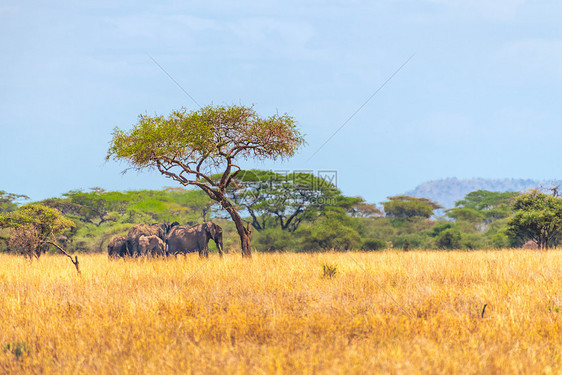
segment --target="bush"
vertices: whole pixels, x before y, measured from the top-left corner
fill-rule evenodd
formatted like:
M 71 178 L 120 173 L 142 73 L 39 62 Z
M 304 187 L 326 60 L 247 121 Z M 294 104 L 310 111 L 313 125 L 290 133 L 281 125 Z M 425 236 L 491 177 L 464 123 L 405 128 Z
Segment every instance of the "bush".
M 10 233 L 6 230 L 4 230 L 0 229 L 0 253 L 4 253 L 9 251 L 8 246 L 9 238 L 8 233 Z M 3 232 L 7 233 L 6 234 L 4 237 Z
M 461 244 L 460 248 L 471 250 L 476 249 L 488 248 L 490 246 L 486 242 L 484 238 L 480 235 L 476 233 L 467 233 L 461 232 Z
M 386 248 L 387 246 L 386 242 L 383 240 L 374 238 L 370 238 L 363 241 L 362 248 L 364 250 L 381 250 Z
M 430 234 L 432 237 L 436 237 L 444 231 L 448 229 L 453 228 L 454 224 L 450 222 L 439 222 L 441 223 L 436 223 L 432 229 L 431 230 Z
M 443 249 L 461 249 L 461 233 L 456 229 L 452 228 L 448 228 L 440 232 L 436 239 L 436 244 L 438 248 Z
M 407 250 L 415 248 L 417 249 L 424 248 L 428 248 L 426 243 L 428 239 L 420 234 L 405 234 L 400 236 L 392 238 L 392 244 L 394 248 L 399 249 Z
M 268 228 L 259 232 L 254 231 L 252 245 L 255 246 L 256 250 L 262 252 L 266 252 L 285 251 L 295 247 L 295 243 L 294 234 L 283 230 L 279 228 Z
M 354 229 L 345 225 L 338 221 L 332 220 L 320 220 L 311 226 L 307 233 L 302 230 L 303 238 L 304 238 L 303 243 L 304 251 L 324 250 L 328 250 L 332 249 L 337 250 L 350 250 L 357 247 L 361 242 L 361 238 L 358 232 Z

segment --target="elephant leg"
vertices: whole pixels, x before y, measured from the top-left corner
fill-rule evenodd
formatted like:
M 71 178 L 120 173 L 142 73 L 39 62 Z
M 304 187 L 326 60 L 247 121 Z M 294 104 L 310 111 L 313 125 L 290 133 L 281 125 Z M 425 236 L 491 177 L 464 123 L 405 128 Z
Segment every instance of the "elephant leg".
M 208 242 L 208 239 L 204 239 L 202 238 L 197 241 L 198 243 L 199 255 L 201 258 L 204 257 L 208 258 L 208 247 L 206 241 Z
M 216 240 L 215 243 L 219 253 L 219 255 L 222 259 L 223 255 L 223 253 L 222 246 L 219 246 L 219 242 L 218 244 Z

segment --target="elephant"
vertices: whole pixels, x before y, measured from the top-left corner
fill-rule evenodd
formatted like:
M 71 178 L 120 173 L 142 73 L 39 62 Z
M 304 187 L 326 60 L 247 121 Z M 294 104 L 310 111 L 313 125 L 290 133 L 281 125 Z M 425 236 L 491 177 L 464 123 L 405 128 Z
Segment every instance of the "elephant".
M 223 254 L 222 229 L 219 225 L 210 222 L 205 223 L 190 227 L 178 225 L 171 229 L 166 238 L 166 243 L 168 247 L 168 254 L 176 255 L 179 253 L 187 254 L 185 253 L 198 251 L 200 256 L 208 257 L 208 243 L 210 239 L 213 239 L 216 243 L 219 254 L 222 258 Z
M 166 246 L 165 242 L 160 238 L 154 235 L 146 236 L 142 234 L 139 238 L 139 249 L 140 253 L 149 256 L 157 257 L 167 255 Z
M 109 240 L 108 247 L 108 256 L 111 258 L 124 257 L 128 254 L 126 244 L 128 239 L 124 236 L 116 235 Z
M 127 236 L 127 250 L 129 255 L 135 257 L 142 255 L 147 255 L 140 252 L 139 245 L 139 238 L 144 235 L 145 236 L 151 236 L 153 235 L 158 237 L 164 241 L 170 229 L 180 224 L 174 221 L 172 224 L 161 223 L 157 223 L 149 225 L 143 224 L 139 224 L 135 225 L 129 229 Z

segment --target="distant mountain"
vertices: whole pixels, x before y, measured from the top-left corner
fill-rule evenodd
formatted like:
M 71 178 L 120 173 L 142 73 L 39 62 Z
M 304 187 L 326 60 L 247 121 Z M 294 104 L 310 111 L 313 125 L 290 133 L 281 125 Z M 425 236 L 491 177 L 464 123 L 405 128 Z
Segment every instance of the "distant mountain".
M 438 203 L 446 208 L 450 208 L 454 207 L 456 201 L 461 200 L 470 192 L 478 190 L 484 190 L 501 192 L 510 191 L 524 192 L 524 191 L 541 186 L 547 187 L 555 185 L 562 184 L 562 181 L 553 181 L 525 179 L 494 179 L 474 178 L 468 179 L 448 178 L 446 179 L 436 180 L 423 183 L 412 190 L 405 193 L 405 195 L 421 198 L 428 198 Z

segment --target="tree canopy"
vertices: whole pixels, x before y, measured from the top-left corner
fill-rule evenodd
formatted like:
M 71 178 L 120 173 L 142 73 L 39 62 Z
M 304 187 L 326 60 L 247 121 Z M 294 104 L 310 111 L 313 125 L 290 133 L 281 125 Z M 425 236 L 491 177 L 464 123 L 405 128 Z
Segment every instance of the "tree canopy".
M 17 209 L 19 200 L 28 200 L 29 198 L 28 196 L 19 194 L 9 193 L 0 189 L 0 214 L 13 211 Z
M 535 242 L 540 249 L 546 249 L 555 246 L 557 237 L 562 230 L 562 198 L 543 193 L 537 190 L 533 190 L 529 192 L 521 195 L 516 198 L 514 204 L 515 213 L 508 223 L 508 231 L 512 236 L 524 240 L 531 240 Z
M 39 257 L 42 252 L 46 251 L 48 243 L 56 243 L 56 237 L 68 228 L 75 226 L 73 221 L 65 217 L 56 209 L 37 204 L 27 204 L 16 210 L 0 216 L 0 227 L 11 228 L 10 247 L 26 255 Z
M 488 224 L 496 220 L 506 218 L 511 215 L 513 211 L 512 204 L 515 197 L 520 193 L 512 192 L 495 192 L 483 190 L 479 190 L 467 194 L 464 199 L 455 203 L 455 208 L 448 210 L 447 216 L 455 219 L 476 222 L 481 222 L 484 224 Z
M 248 170 L 239 172 L 227 191 L 229 198 L 249 212 L 252 219 L 252 224 L 255 229 L 260 231 L 275 223 L 279 225 L 281 229 L 291 232 L 295 231 L 303 220 L 311 220 L 326 206 L 335 205 L 342 199 L 340 191 L 331 183 L 311 173 L 302 172 L 278 173 L 272 171 Z
M 418 198 L 400 195 L 402 196 L 398 196 L 388 197 L 389 201 L 383 202 L 384 211 L 387 217 L 402 218 L 410 218 L 417 217 L 428 218 L 433 215 L 434 210 L 443 208 L 442 206 L 426 198 Z

